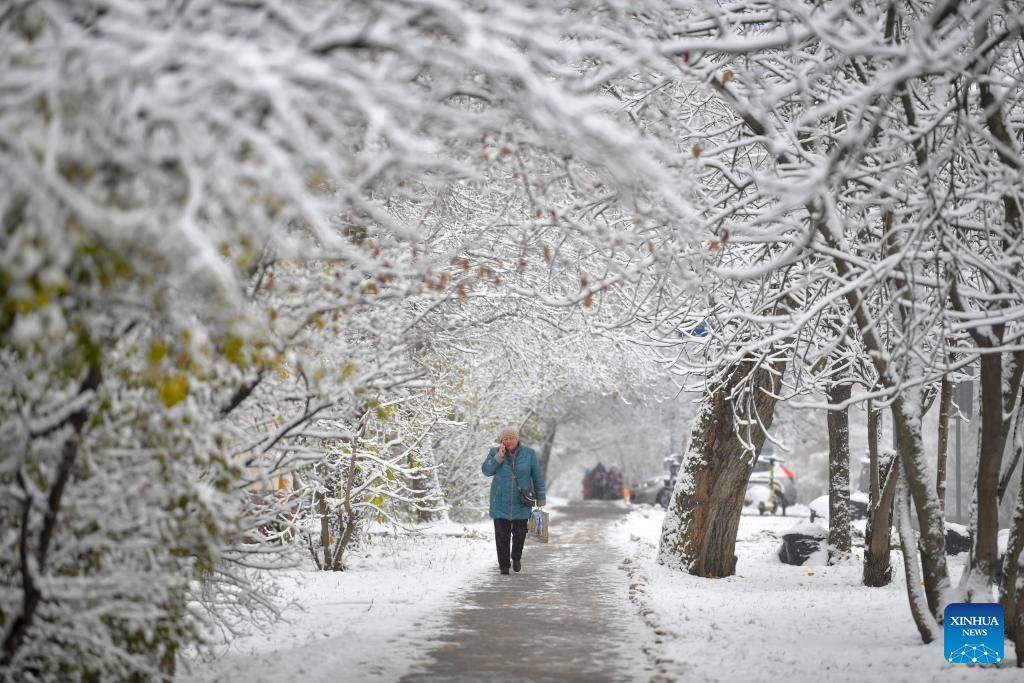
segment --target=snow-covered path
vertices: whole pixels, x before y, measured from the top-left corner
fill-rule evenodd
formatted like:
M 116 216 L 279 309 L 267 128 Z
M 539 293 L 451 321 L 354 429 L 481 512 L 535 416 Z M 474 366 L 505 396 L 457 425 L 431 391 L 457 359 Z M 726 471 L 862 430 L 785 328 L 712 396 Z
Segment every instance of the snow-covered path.
M 431 681 L 589 681 L 648 681 L 654 671 L 643 648 L 652 636 L 628 600 L 623 573 L 618 567 L 623 555 L 609 540 L 610 531 L 626 512 L 618 503 L 576 502 L 554 510 L 550 544 L 526 542 L 521 573 L 502 576 L 495 565 L 474 577 L 475 585 L 465 586 L 427 662 L 413 669 L 402 681 L 412 683 Z

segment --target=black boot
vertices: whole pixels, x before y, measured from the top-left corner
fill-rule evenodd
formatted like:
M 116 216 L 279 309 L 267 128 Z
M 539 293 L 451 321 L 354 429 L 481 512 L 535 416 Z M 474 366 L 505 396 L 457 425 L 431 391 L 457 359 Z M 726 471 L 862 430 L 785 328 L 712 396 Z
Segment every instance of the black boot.
M 509 573 L 509 567 L 500 567 L 500 573 L 503 575 L 508 575 Z
M 512 568 L 513 568 L 515 572 L 520 572 L 521 568 L 521 564 L 520 560 L 513 560 L 512 564 Z

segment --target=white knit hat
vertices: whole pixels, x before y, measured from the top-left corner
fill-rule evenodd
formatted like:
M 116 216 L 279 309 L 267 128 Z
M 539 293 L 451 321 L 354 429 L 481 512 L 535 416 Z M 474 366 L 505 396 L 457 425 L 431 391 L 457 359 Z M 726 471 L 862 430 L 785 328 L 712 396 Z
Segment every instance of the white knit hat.
M 512 437 L 518 439 L 518 429 L 514 426 L 508 425 L 504 426 L 499 430 L 498 439 L 500 441 L 506 437 Z

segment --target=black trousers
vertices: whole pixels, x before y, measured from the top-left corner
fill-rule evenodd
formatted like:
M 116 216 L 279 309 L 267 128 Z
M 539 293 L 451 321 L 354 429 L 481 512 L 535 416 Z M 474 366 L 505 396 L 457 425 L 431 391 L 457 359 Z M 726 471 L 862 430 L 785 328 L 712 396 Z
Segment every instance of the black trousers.
M 521 560 L 523 548 L 527 531 L 527 519 L 514 520 L 495 518 L 494 523 L 496 545 L 499 567 L 506 568 L 511 566 L 511 560 Z

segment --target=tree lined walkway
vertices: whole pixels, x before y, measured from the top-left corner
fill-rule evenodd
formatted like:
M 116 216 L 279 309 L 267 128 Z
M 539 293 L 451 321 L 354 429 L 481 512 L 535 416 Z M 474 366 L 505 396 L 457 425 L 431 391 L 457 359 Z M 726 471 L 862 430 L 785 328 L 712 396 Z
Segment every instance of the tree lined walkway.
M 643 681 L 655 673 L 641 649 L 645 629 L 627 599 L 616 550 L 608 541 L 608 532 L 626 511 L 614 503 L 576 502 L 556 509 L 552 526 L 552 541 L 546 545 L 527 540 L 521 573 L 501 576 L 496 568 L 479 577 L 479 586 L 468 586 L 446 626 L 438 635 L 438 643 L 428 662 L 401 680 L 405 683 L 422 683 L 428 681 Z

